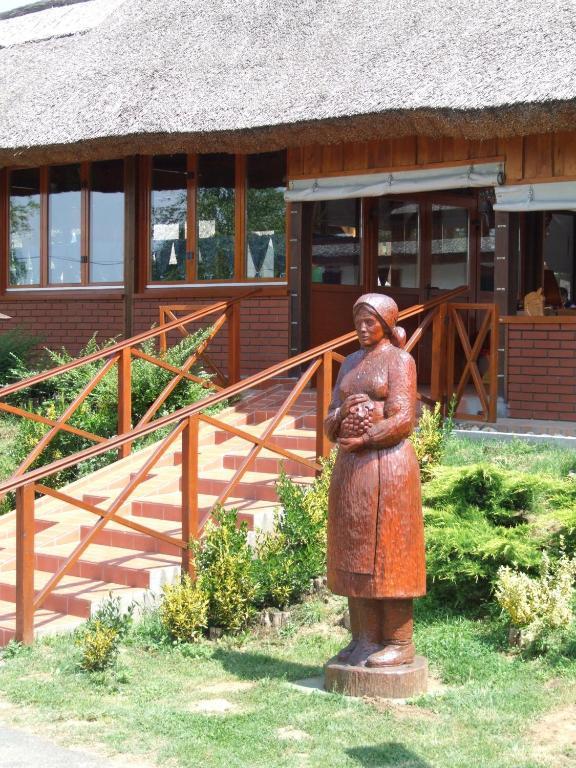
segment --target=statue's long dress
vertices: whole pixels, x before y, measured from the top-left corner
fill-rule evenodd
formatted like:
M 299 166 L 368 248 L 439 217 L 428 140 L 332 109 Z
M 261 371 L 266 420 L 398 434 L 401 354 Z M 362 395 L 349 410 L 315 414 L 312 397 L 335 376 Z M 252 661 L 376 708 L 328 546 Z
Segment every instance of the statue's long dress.
M 364 393 L 379 404 L 375 409 L 374 425 L 369 429 L 370 441 L 365 449 L 351 454 L 339 449 L 330 485 L 328 523 L 328 586 L 335 593 L 351 597 L 374 598 L 408 598 L 424 595 L 426 590 L 424 539 L 419 470 L 413 447 L 408 438 L 414 426 L 416 397 L 416 371 L 413 358 L 406 352 L 385 341 L 369 351 L 361 350 L 347 357 L 341 367 L 325 425 L 326 434 L 334 442 L 338 436 L 339 421 L 335 412 L 348 395 Z

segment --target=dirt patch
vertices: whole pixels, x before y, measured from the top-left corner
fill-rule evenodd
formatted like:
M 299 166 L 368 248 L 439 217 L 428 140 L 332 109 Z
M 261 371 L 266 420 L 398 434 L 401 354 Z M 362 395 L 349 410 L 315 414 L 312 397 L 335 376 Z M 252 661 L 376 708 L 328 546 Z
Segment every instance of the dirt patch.
M 200 690 L 204 693 L 215 694 L 219 693 L 224 694 L 228 694 L 245 691 L 255 687 L 255 683 L 250 681 L 244 681 L 231 680 L 227 681 L 223 681 L 205 686 L 202 686 L 197 689 Z
M 220 699 L 217 698 L 213 699 L 206 699 L 195 702 L 192 708 L 194 711 L 206 714 L 224 714 L 236 709 L 235 705 L 231 702 L 225 699 Z
M 279 739 L 284 740 L 300 741 L 310 738 L 310 736 L 307 732 L 297 729 L 288 726 L 277 729 L 276 733 Z
M 551 712 L 539 719 L 529 731 L 530 740 L 536 758 L 548 762 L 556 768 L 573 768 L 576 762 L 576 705 L 570 705 L 559 710 Z

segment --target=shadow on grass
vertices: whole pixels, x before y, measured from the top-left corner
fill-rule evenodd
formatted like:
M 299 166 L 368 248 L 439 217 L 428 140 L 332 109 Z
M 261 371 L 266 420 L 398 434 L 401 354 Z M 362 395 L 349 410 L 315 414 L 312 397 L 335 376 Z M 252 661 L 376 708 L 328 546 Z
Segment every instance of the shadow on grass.
M 301 664 L 258 653 L 219 649 L 213 654 L 212 659 L 220 662 L 225 670 L 245 680 L 258 680 L 264 678 L 273 678 L 293 681 L 311 677 L 321 674 L 321 668 L 317 666 Z
M 389 742 L 380 746 L 360 747 L 351 748 L 346 750 L 347 754 L 356 761 L 358 765 L 368 768 L 385 768 L 389 766 L 396 768 L 432 768 L 430 764 L 422 759 L 399 743 L 395 742 Z

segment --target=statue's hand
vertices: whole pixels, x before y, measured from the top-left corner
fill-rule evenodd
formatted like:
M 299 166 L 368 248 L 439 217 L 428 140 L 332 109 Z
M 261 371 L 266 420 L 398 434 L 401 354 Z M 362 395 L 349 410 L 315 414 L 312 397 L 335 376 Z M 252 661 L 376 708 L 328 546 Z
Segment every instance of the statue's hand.
M 338 438 L 338 445 L 346 452 L 355 452 L 360 450 L 365 447 L 366 447 L 366 443 L 363 437 L 359 436 L 360 437 L 354 437 Z
M 346 418 L 350 412 L 353 407 L 361 403 L 369 401 L 370 399 L 368 395 L 364 393 L 357 394 L 351 395 L 345 399 L 340 407 L 340 415 L 342 419 Z

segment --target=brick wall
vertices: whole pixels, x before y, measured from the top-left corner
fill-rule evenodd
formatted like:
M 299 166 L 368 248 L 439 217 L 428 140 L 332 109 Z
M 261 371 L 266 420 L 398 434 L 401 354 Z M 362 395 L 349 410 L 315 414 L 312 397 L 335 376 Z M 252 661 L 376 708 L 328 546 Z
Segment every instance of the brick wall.
M 554 419 L 576 421 L 576 322 L 571 318 L 553 318 L 536 318 L 532 321 L 509 323 L 507 330 L 507 396 L 510 418 Z
M 106 298 L 87 293 L 80 298 L 68 298 L 63 294 L 57 297 L 53 296 L 14 297 L 0 303 L 0 311 L 12 317 L 12 321 L 3 321 L 3 328 L 19 326 L 41 337 L 42 345 L 55 349 L 65 346 L 75 356 L 96 330 L 100 340 L 123 335 L 124 319 L 123 299 L 119 296 Z M 259 372 L 264 368 L 289 357 L 289 302 L 286 296 L 263 296 L 243 300 L 241 307 L 241 374 L 244 376 Z M 191 299 L 184 297 L 162 298 L 136 297 L 134 301 L 134 333 L 144 332 L 159 321 L 159 305 L 186 304 L 197 309 L 220 300 L 208 297 Z M 226 371 L 228 342 L 227 324 L 225 325 L 209 348 L 208 353 L 217 365 Z M 180 335 L 174 334 L 170 339 L 176 341 Z
M 11 320 L 2 322 L 2 330 L 18 326 L 41 338 L 41 346 L 58 349 L 63 346 L 75 356 L 96 331 L 100 341 L 113 337 L 122 336 L 124 324 L 124 311 L 122 297 L 103 298 L 87 292 L 82 298 L 69 298 L 63 293 L 58 296 L 22 298 L 0 301 L 0 312 L 10 316 Z
M 271 365 L 287 358 L 289 354 L 289 302 L 287 296 L 262 296 L 243 300 L 241 306 L 241 375 L 246 376 L 256 373 Z M 159 321 L 159 305 L 185 304 L 197 309 L 220 300 L 208 297 L 191 299 L 185 297 L 165 299 L 146 298 L 135 298 L 134 319 L 134 332 L 138 333 L 148 329 Z M 207 350 L 211 359 L 226 372 L 227 366 L 228 332 L 226 324 Z M 169 340 L 176 340 L 179 335 L 173 334 Z

